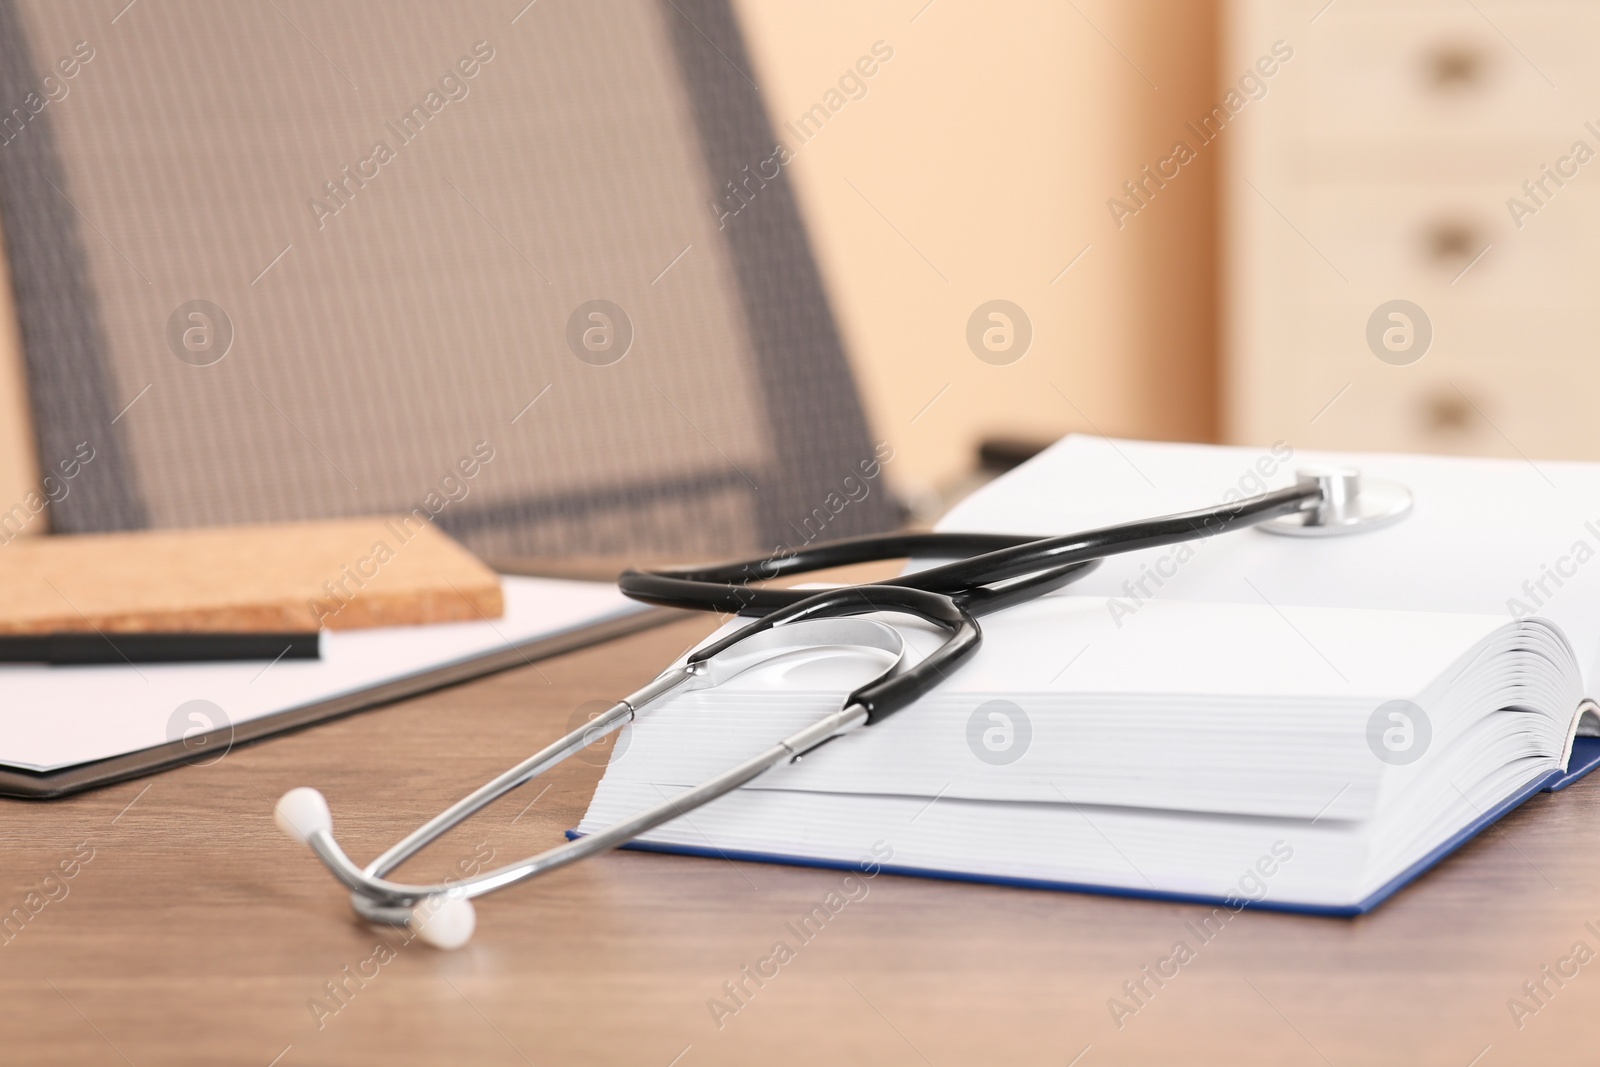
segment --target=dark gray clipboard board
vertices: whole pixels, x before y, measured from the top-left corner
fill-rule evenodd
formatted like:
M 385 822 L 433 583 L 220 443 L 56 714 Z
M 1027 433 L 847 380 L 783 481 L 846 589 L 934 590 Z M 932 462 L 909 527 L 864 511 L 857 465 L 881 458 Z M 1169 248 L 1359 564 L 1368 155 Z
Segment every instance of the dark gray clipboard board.
M 460 683 L 634 633 L 686 617 L 686 612 L 665 608 L 650 609 L 517 645 L 509 645 L 484 655 L 327 700 L 268 715 L 190 739 L 43 773 L 0 766 L 0 797 L 41 800 L 64 797 L 201 761 L 212 762 L 216 753 Z

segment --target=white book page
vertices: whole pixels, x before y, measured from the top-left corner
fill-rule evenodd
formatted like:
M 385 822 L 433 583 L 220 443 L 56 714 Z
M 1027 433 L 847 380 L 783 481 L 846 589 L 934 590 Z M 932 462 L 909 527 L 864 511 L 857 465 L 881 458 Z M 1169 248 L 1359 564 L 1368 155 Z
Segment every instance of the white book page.
M 10 665 L 0 669 L 0 763 L 29 770 L 50 770 L 158 746 L 181 738 L 190 721 L 179 709 L 192 700 L 211 701 L 233 725 L 319 702 L 481 656 L 517 644 L 548 637 L 645 609 L 608 584 L 507 576 L 502 578 L 506 609 L 504 617 L 489 621 L 323 632 L 321 660 L 284 660 L 270 665 L 262 662 L 72 666 Z M 597 695 L 604 695 L 604 680 L 597 680 Z
M 1138 611 L 1137 626 L 1111 612 L 1108 597 L 1054 594 L 979 618 L 983 639 L 977 652 L 943 681 L 935 692 L 983 696 L 1031 693 L 1068 695 L 1111 694 L 1140 696 L 1278 698 L 1273 702 L 1330 700 L 1365 702 L 1419 693 L 1468 650 L 1511 621 L 1498 616 L 1271 606 L 1265 604 L 1153 602 Z M 860 667 L 841 656 L 835 666 L 798 673 L 785 661 L 736 675 L 716 689 L 728 692 L 812 692 L 836 695 L 871 678 L 870 663 Z M 906 639 L 911 662 L 929 653 L 949 635 L 929 624 L 896 614 L 867 616 L 896 627 Z M 701 644 L 710 644 L 750 623 L 742 618 L 726 623 Z
M 1068 588 L 1072 593 L 1116 597 L 1134 609 L 1153 599 L 1479 614 L 1511 619 L 1518 613 L 1549 618 L 1565 632 L 1584 668 L 1585 690 L 1594 696 L 1600 655 L 1600 465 L 1587 463 L 1297 451 L 1286 445 L 1260 449 L 1114 440 L 1074 435 L 970 496 L 938 524 L 941 530 L 1057 534 L 1201 507 L 1293 484 L 1297 466 L 1328 463 L 1358 467 L 1365 476 L 1399 482 L 1414 493 L 1413 513 L 1392 527 L 1339 537 L 1294 539 L 1247 529 L 1209 539 L 1185 550 L 1180 545 L 1108 558 L 1096 571 Z M 1126 626 L 1141 626 L 1145 613 L 1141 609 L 1124 618 Z
M 1372 757 L 1366 732 L 1369 717 L 1386 700 L 1418 698 L 1461 674 L 1460 663 L 1494 667 L 1506 643 L 1511 625 L 1496 617 L 1160 601 L 1145 606 L 1137 626 L 1118 626 L 1099 597 L 1047 597 L 984 618 L 979 651 L 916 704 L 751 783 L 756 788 L 1126 804 L 1357 819 L 1370 813 L 1387 765 Z M 843 705 L 847 694 L 883 669 L 879 660 L 819 648 L 780 658 L 708 690 L 669 697 L 640 717 L 614 754 L 607 777 L 686 785 L 705 779 Z M 1464 726 L 1455 717 L 1459 702 L 1439 704 L 1428 698 L 1441 750 Z M 902 630 L 916 654 L 927 654 L 941 638 L 932 628 L 884 615 Z M 1005 752 L 991 761 L 979 750 L 982 729 L 1003 720 Z M 986 714 L 995 700 L 1003 703 L 1004 720 Z
M 1161 697 L 1275 698 L 1279 706 L 1330 699 L 1370 702 L 1419 693 L 1469 649 L 1511 621 L 1502 617 L 1336 608 L 1277 607 L 1265 604 L 1152 601 L 1131 618 L 1116 614 L 1107 597 L 1067 595 L 1042 598 L 980 619 L 985 641 L 970 663 L 942 684 L 946 692 L 982 695 L 1015 693 L 1120 694 Z

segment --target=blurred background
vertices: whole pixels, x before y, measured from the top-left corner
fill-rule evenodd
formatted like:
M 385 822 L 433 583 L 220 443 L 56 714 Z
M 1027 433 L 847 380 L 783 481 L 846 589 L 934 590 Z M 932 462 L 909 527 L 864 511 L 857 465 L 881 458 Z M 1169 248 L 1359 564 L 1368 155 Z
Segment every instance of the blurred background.
M 0 190 L 14 305 L 0 333 L 0 501 L 22 500 L 81 440 L 98 442 L 93 475 L 17 532 L 223 523 L 405 509 L 482 438 L 497 450 L 472 500 L 439 516 L 444 527 L 485 553 L 730 549 L 801 539 L 831 486 L 875 455 L 887 493 L 831 518 L 830 535 L 934 518 L 978 480 L 1064 434 L 1559 458 L 1600 458 L 1593 422 L 1592 225 L 1600 131 L 1593 50 L 1600 14 L 1591 4 L 1473 0 L 1024 0 L 993 6 L 958 0 L 734 0 L 730 3 L 197 4 L 115 0 L 104 3 L 6 3 L 8 113 L 34 93 L 50 101 L 5 127 Z M 364 183 L 341 177 L 412 103 L 449 71 L 467 89 Z M 214 360 L 171 357 L 172 316 L 211 332 L 210 307 L 225 309 L 230 347 Z M 570 342 L 617 330 L 629 341 L 616 358 L 589 359 Z M 602 297 L 629 319 L 584 318 Z M 480 39 L 494 55 L 465 75 Z

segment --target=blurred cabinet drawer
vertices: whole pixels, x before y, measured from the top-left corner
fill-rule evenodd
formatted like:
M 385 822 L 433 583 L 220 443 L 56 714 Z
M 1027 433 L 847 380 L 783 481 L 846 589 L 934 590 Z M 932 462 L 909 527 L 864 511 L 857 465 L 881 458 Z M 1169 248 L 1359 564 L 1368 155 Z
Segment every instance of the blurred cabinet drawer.
M 1281 439 L 1306 447 L 1600 459 L 1600 133 L 1600 48 L 1600 3 L 1403 0 L 1338 0 L 1327 7 L 1288 0 L 1233 0 L 1228 69 L 1244 69 L 1266 40 L 1289 39 L 1297 51 L 1268 94 L 1228 128 L 1225 239 L 1228 276 L 1223 389 L 1227 439 L 1251 444 Z M 1432 336 L 1426 356 L 1400 366 L 1378 341 L 1390 301 L 1413 301 Z M 1584 140 L 1582 165 L 1571 150 Z
M 1459 304 L 1513 309 L 1594 305 L 1597 295 L 1595 281 L 1600 275 L 1600 161 L 1600 157 L 1532 214 L 1520 214 L 1520 229 L 1505 201 L 1515 193 L 1519 202 L 1531 204 L 1516 186 L 1417 187 L 1321 186 L 1296 189 L 1282 197 L 1282 210 L 1292 218 L 1303 219 L 1304 242 L 1291 231 L 1275 243 L 1291 274 L 1284 280 L 1303 293 L 1326 287 L 1334 297 L 1353 286 L 1436 303 L 1442 308 Z
M 1300 427 L 1285 426 L 1283 437 L 1300 447 L 1562 458 L 1593 458 L 1600 438 L 1596 425 L 1595 397 L 1600 394 L 1600 364 L 1531 359 L 1523 361 L 1515 375 L 1507 376 L 1502 365 L 1465 358 L 1437 361 L 1431 367 L 1377 368 L 1364 365 L 1346 378 L 1335 374 L 1306 377 L 1297 406 Z M 1317 417 L 1314 424 L 1303 413 Z
M 1286 305 L 1262 341 L 1295 371 L 1279 378 L 1258 378 L 1253 384 L 1266 390 L 1257 400 L 1266 431 L 1249 440 L 1286 440 L 1300 447 L 1446 452 L 1579 458 L 1600 454 L 1600 342 L 1590 309 L 1573 309 L 1518 315 L 1487 307 L 1429 308 L 1431 341 L 1416 361 L 1397 366 L 1376 358 L 1367 343 L 1367 324 L 1376 305 L 1307 303 Z
M 1296 110 L 1315 116 L 1314 135 L 1381 142 L 1397 147 L 1441 137 L 1489 140 L 1500 134 L 1556 136 L 1596 114 L 1574 114 L 1549 107 L 1557 94 L 1552 83 L 1576 90 L 1597 85 L 1592 43 L 1600 36 L 1600 8 L 1588 3 L 1417 3 L 1338 0 L 1338 6 L 1295 33 L 1296 57 L 1286 69 L 1282 92 Z

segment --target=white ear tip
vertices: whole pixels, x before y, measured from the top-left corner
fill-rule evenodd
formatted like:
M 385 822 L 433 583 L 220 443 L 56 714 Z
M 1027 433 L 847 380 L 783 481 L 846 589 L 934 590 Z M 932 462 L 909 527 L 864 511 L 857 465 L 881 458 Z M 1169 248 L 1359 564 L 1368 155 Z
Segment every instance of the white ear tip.
M 410 926 L 423 941 L 439 949 L 452 950 L 463 946 L 470 940 L 475 929 L 475 910 L 470 901 L 464 898 L 430 897 L 412 909 Z
M 312 834 L 318 831 L 331 831 L 332 825 L 331 813 L 324 797 L 319 791 L 308 787 L 299 787 L 286 792 L 278 801 L 275 807 L 275 821 L 280 830 L 293 839 L 305 843 Z

